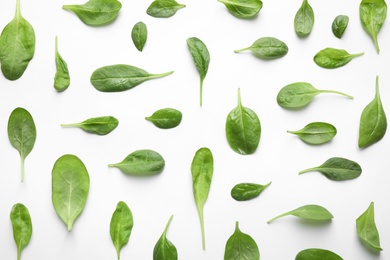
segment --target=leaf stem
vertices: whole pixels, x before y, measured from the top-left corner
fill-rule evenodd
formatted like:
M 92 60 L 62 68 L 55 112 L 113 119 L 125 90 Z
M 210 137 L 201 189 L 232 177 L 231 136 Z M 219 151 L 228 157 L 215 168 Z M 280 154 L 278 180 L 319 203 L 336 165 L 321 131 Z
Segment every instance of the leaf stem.
M 200 81 L 200 106 L 202 106 L 202 101 L 203 103 L 202 99 L 203 101 L 202 95 L 203 97 L 203 80 L 205 79 L 201 78 Z
M 249 47 L 245 48 L 239 49 L 238 50 L 234 50 L 235 53 L 237 53 L 248 50 L 251 48 Z
M 205 240 L 205 233 L 204 220 L 203 205 L 200 205 L 196 208 L 198 209 L 198 213 L 200 221 L 201 228 L 202 244 L 202 249 L 204 250 L 206 249 Z
M 60 124 L 61 127 L 78 127 L 82 124 L 78 123 L 72 123 L 68 124 Z
M 307 173 L 308 172 L 317 171 L 318 167 L 312 167 L 314 168 L 310 168 L 300 171 L 299 174 Z
M 358 53 L 349 55 L 352 57 L 356 57 L 364 55 L 364 52 L 362 52 Z
M 17 0 L 16 3 L 15 17 L 20 17 L 21 16 L 20 5 L 20 0 Z
M 55 54 L 59 53 L 58 52 L 58 36 L 55 36 Z
M 238 88 L 238 95 L 237 93 L 238 97 L 238 106 L 241 107 L 242 105 L 241 99 L 240 88 Z
M 158 78 L 162 77 L 167 76 L 173 73 L 175 71 L 169 71 L 169 72 L 158 74 L 151 74 L 150 76 L 151 80 L 153 78 Z
M 353 96 L 337 91 L 333 90 L 319 90 L 320 93 L 332 93 L 342 95 L 348 98 L 353 99 Z
M 25 181 L 24 180 L 24 173 L 25 169 L 24 171 L 25 166 L 24 168 L 24 162 L 25 160 L 22 156 L 21 158 L 21 182 Z
M 173 218 L 173 216 L 172 214 L 168 221 L 165 228 L 163 233 L 164 235 L 165 237 L 167 233 L 167 231 Z
M 290 212 L 288 212 L 278 215 L 275 217 L 267 221 L 267 224 L 269 224 L 275 220 L 280 218 L 284 216 L 286 216 L 290 214 Z

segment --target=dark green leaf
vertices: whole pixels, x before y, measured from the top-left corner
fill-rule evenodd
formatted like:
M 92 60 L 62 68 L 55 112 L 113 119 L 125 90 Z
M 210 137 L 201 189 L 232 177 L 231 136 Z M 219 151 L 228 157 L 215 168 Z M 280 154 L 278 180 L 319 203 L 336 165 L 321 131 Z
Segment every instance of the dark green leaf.
M 337 132 L 336 128 L 332 125 L 328 123 L 322 122 L 312 122 L 314 123 L 310 123 L 303 128 L 299 130 L 295 131 L 286 131 L 289 133 L 297 135 L 301 140 L 309 144 L 311 144 L 316 145 L 325 143 L 331 141 L 333 138 L 337 133 Z
M 236 54 L 237 53 L 244 51 L 249 50 L 258 58 L 267 60 L 279 58 L 285 56 L 288 52 L 288 46 L 283 42 L 278 39 L 271 37 L 264 37 L 257 39 L 251 46 L 239 50 L 235 50 Z
M 239 223 L 237 220 L 234 233 L 228 239 L 225 247 L 224 260 L 237 260 L 241 259 L 254 260 L 260 260 L 260 253 L 257 245 L 255 241 L 252 237 L 247 234 L 242 232 L 239 228 Z
M 23 249 L 27 246 L 31 238 L 32 234 L 32 224 L 30 215 L 28 210 L 23 204 L 17 203 L 12 208 L 10 215 L 13 231 L 14 240 L 16 244 L 17 248 L 17 259 L 20 260 L 21 258 L 21 253 Z
M 338 68 L 343 66 L 350 62 L 352 59 L 363 55 L 365 53 L 363 52 L 355 54 L 350 54 L 346 51 L 341 49 L 329 48 L 325 48 L 317 53 L 314 57 L 313 59 L 316 64 L 321 67 L 330 69 L 334 68 Z
M 130 209 L 125 202 L 121 201 L 117 205 L 115 210 L 112 216 L 110 224 L 110 235 L 114 245 L 116 249 L 118 259 L 120 259 L 120 252 L 123 246 L 127 244 L 129 240 L 133 226 L 133 217 L 132 213 Z
M 349 21 L 349 17 L 346 15 L 339 15 L 333 20 L 332 25 L 332 31 L 335 36 L 340 39 L 344 33 L 348 25 Z
M 270 223 L 279 218 L 290 215 L 298 217 L 306 220 L 323 221 L 327 221 L 332 219 L 333 215 L 325 208 L 321 206 L 317 205 L 305 205 L 291 211 L 281 214 L 267 221 L 267 223 Z
M 318 171 L 322 173 L 326 177 L 331 180 L 338 181 L 348 180 L 358 178 L 361 174 L 362 170 L 359 164 L 351 160 L 339 157 L 333 157 L 324 162 L 322 165 L 304 170 L 299 173 L 300 174 L 313 171 Z
M 301 251 L 297 254 L 295 260 L 344 260 L 339 255 L 335 254 L 335 253 L 325 249 L 314 248 L 310 248 Z
M 295 31 L 299 37 L 307 37 L 311 32 L 313 28 L 315 19 L 314 17 L 314 13 L 312 8 L 308 2 L 308 0 L 303 0 L 301 7 L 298 10 L 295 16 L 294 21 L 294 27 Z
M 168 129 L 173 128 L 179 125 L 182 119 L 182 113 L 178 110 L 171 108 L 166 108 L 155 111 L 151 116 L 144 118 L 147 120 L 151 122 L 156 126 L 163 129 Z
M 134 44 L 137 49 L 142 52 L 144 46 L 147 40 L 147 34 L 148 36 L 147 27 L 141 20 L 140 22 L 136 23 L 133 28 L 132 31 L 131 36 Z
M 232 198 L 238 201 L 244 201 L 253 199 L 260 195 L 261 192 L 268 187 L 271 183 L 270 181 L 267 185 L 262 185 L 254 183 L 241 183 L 236 185 L 232 188 L 231 193 Z
M 263 6 L 263 2 L 260 0 L 217 0 L 220 2 L 224 4 L 231 14 L 238 18 L 246 19 L 255 17 L 259 12 Z
M 75 155 L 68 154 L 60 157 L 55 163 L 52 170 L 52 202 L 56 212 L 61 219 L 67 226 L 70 232 L 75 221 L 82 212 L 85 206 L 88 196 L 90 184 L 90 180 L 88 172 L 82 161 Z
M 77 123 L 65 124 L 61 124 L 61 126 L 66 127 L 75 127 L 80 128 L 85 131 L 89 133 L 92 133 L 100 135 L 105 135 L 109 133 L 115 129 L 118 126 L 119 122 L 115 117 L 111 116 L 104 116 L 100 117 L 90 118 L 82 122 Z
M 382 249 L 380 245 L 380 239 L 378 231 L 375 223 L 374 210 L 374 204 L 375 203 L 371 202 L 367 210 L 361 215 L 356 219 L 356 223 L 357 233 L 362 242 L 370 248 L 376 251 L 382 251 Z
M 54 87 L 57 91 L 61 92 L 65 90 L 69 87 L 70 83 L 70 78 L 69 71 L 67 65 L 67 64 L 60 54 L 58 50 L 58 37 L 56 37 L 55 40 L 55 55 L 56 73 L 54 79 Z
M 249 154 L 253 154 L 256 150 L 260 141 L 261 132 L 261 128 L 260 121 L 258 117 L 255 112 L 250 109 L 246 107 L 242 106 L 240 93 L 240 89 L 238 89 L 238 103 L 237 107 L 232 110 L 227 116 L 225 129 L 228 142 L 231 148 L 236 152 L 244 155 Z
M 179 9 L 186 7 L 184 4 L 180 4 L 178 3 L 174 0 L 156 0 L 151 3 L 151 4 L 146 11 L 148 15 L 158 18 L 165 18 L 173 16 Z
M 176 260 L 178 259 L 178 255 L 176 247 L 173 244 L 170 240 L 166 238 L 168 228 L 172 220 L 173 216 L 172 214 L 165 228 L 163 233 L 155 245 L 153 252 L 153 260 Z
M 148 80 L 163 77 L 169 75 L 173 73 L 172 71 L 166 73 L 158 74 L 151 74 L 142 69 L 129 65 L 118 64 L 116 65 L 105 66 L 95 70 L 91 76 L 90 80 L 93 86 L 98 90 L 104 92 L 118 92 L 127 90 L 132 88 Z
M 134 176 L 146 176 L 159 174 L 163 171 L 165 164 L 163 157 L 158 153 L 152 150 L 138 150 L 131 153 L 121 162 L 107 165 L 110 167 L 114 167 L 118 168 L 127 175 Z

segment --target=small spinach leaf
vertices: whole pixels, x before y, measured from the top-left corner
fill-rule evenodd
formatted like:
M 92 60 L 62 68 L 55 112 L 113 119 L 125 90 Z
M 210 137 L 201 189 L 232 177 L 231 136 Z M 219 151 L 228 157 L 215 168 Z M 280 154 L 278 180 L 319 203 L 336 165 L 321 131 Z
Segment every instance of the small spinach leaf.
M 178 110 L 171 108 L 166 108 L 155 111 L 151 116 L 144 118 L 147 120 L 151 122 L 156 126 L 163 129 L 168 129 L 173 128 L 179 125 L 182 119 L 182 113 Z
M 238 18 L 247 19 L 255 17 L 259 12 L 263 6 L 263 2 L 260 0 L 217 0 L 220 2 L 224 4 L 231 14 Z
M 32 150 L 34 146 L 36 139 L 36 127 L 33 119 L 30 113 L 26 109 L 18 107 L 13 110 L 9 118 L 8 125 L 8 137 L 12 146 L 17 149 L 20 155 L 21 165 L 21 181 L 24 182 L 24 162 L 26 157 Z
M 349 17 L 346 15 L 339 15 L 333 20 L 332 25 L 332 31 L 335 36 L 340 39 L 344 33 L 348 25 L 349 21 Z
M 351 99 L 353 99 L 353 97 L 344 93 L 332 90 L 319 90 L 313 87 L 310 83 L 302 82 L 291 83 L 291 84 L 287 85 L 280 90 L 277 96 L 277 102 L 281 107 L 294 110 L 303 108 L 309 104 L 313 100 L 316 95 L 323 93 L 330 93 L 339 94 Z
M 180 9 L 186 7 L 184 4 L 180 4 L 178 3 L 174 0 L 154 0 L 147 9 L 146 13 L 151 16 L 157 18 L 167 18 L 172 16 Z
M 224 256 L 224 260 L 235 260 L 239 259 L 258 260 L 260 259 L 260 253 L 257 245 L 255 241 L 251 236 L 247 234 L 242 232 L 239 228 L 239 223 L 240 222 L 236 221 L 235 231 L 229 238 L 226 243 Z
M 285 56 L 288 52 L 288 46 L 282 41 L 276 38 L 272 37 L 264 37 L 258 39 L 250 46 L 246 48 L 236 50 L 233 52 L 238 53 L 244 51 L 249 50 L 257 57 L 261 59 L 269 60 L 272 59 L 276 59 Z
M 225 130 L 228 143 L 231 148 L 237 153 L 245 155 L 249 154 L 253 154 L 256 150 L 260 141 L 261 132 L 261 128 L 260 121 L 256 113 L 252 110 L 242 105 L 241 100 L 240 89 L 238 89 L 238 103 L 237 107 L 232 110 L 227 116 Z
M 205 44 L 199 39 L 195 37 L 192 37 L 187 39 L 187 45 L 192 56 L 193 60 L 200 75 L 200 106 L 202 106 L 202 102 L 203 82 L 207 74 L 210 61 L 210 55 L 208 50 Z
M 90 180 L 88 172 L 84 164 L 76 155 L 67 154 L 60 157 L 55 163 L 52 170 L 52 203 L 56 212 L 63 222 L 67 225 L 68 231 L 71 231 L 74 223 L 84 209 L 88 196 L 90 184 Z
M 361 148 L 367 147 L 377 142 L 383 138 L 386 132 L 387 128 L 387 120 L 386 115 L 383 108 L 379 92 L 378 75 L 376 78 L 376 90 L 374 99 L 363 109 L 360 119 L 358 146 Z
M 191 166 L 192 179 L 194 200 L 196 205 L 200 221 L 202 238 L 202 247 L 205 251 L 205 236 L 204 219 L 204 215 L 203 211 L 204 205 L 207 200 L 210 188 L 213 175 L 214 165 L 213 156 L 211 152 L 208 148 L 200 148 L 196 153 L 193 159 Z
M 118 64 L 116 65 L 111 65 L 102 67 L 95 70 L 92 74 L 90 80 L 93 86 L 98 90 L 104 92 L 118 92 L 127 90 L 132 88 L 148 80 L 162 77 L 167 76 L 173 73 L 172 71 L 166 73 L 158 74 L 153 74 L 149 73 L 142 69 L 129 65 Z
M 380 239 L 378 231 L 376 226 L 374 214 L 374 204 L 372 201 L 369 206 L 365 212 L 356 219 L 356 223 L 357 233 L 362 242 L 370 248 L 376 251 L 382 251 L 382 249 L 380 245 Z
M 64 5 L 62 8 L 65 10 L 72 12 L 77 15 L 82 22 L 88 25 L 93 26 L 100 26 L 105 25 L 114 21 L 114 20 L 118 15 L 122 5 L 118 0 L 90 0 L 82 5 Z
M 323 221 L 327 221 L 332 219 L 333 215 L 325 208 L 321 206 L 312 204 L 308 204 L 310 205 L 305 205 L 295 209 L 279 215 L 267 221 L 268 224 L 279 218 L 290 215 L 298 217 L 306 220 Z
M 354 58 L 364 55 L 364 52 L 353 54 L 351 54 L 346 51 L 342 49 L 328 48 L 326 48 L 316 53 L 313 59 L 316 64 L 321 67 L 330 69 L 342 67 L 348 63 Z
M 9 80 L 17 80 L 22 76 L 33 57 L 35 50 L 35 33 L 31 24 L 21 15 L 20 6 L 20 0 L 16 0 L 16 10 L 14 18 L 5 26 L 0 36 L 0 62 L 3 75 Z
M 17 248 L 17 259 L 20 260 L 21 258 L 21 253 L 23 249 L 27 246 L 31 238 L 32 234 L 32 224 L 30 214 L 27 208 L 21 203 L 16 203 L 12 208 L 10 215 L 13 231 L 14 240 L 16 244 Z
M 325 260 L 323 259 L 330 260 L 344 260 L 340 256 L 333 252 L 325 249 L 315 248 L 310 248 L 301 251 L 296 255 L 295 260 Z
M 153 254 L 153 260 L 176 260 L 178 259 L 178 255 L 177 250 L 173 243 L 166 237 L 168 229 L 173 217 L 173 214 L 168 221 L 164 230 L 163 234 L 162 234 L 157 242 L 154 247 Z
M 56 73 L 54 79 L 54 88 L 59 92 L 61 92 L 65 90 L 69 87 L 70 83 L 70 77 L 68 68 L 67 64 L 60 54 L 58 50 L 58 37 L 56 37 L 55 40 L 55 55 Z
M 303 128 L 299 130 L 293 131 L 286 131 L 289 133 L 297 135 L 300 139 L 306 143 L 316 145 L 323 144 L 332 140 L 337 133 L 337 129 L 332 125 L 328 123 L 322 122 L 314 122 L 308 124 Z
M 133 28 L 131 34 L 132 39 L 134 44 L 138 51 L 142 52 L 142 51 L 147 40 L 147 37 L 148 33 L 146 24 L 141 21 L 137 23 L 136 23 Z
M 303 0 L 302 4 L 298 10 L 295 16 L 294 21 L 294 27 L 296 34 L 300 37 L 307 37 L 311 32 L 313 28 L 315 19 L 314 16 L 314 12 L 311 6 L 308 1 L 309 0 Z
M 318 171 L 322 173 L 326 177 L 331 180 L 336 181 L 340 181 L 354 179 L 360 176 L 362 171 L 361 166 L 357 163 L 351 160 L 339 157 L 333 157 L 324 162 L 322 165 L 304 170 L 303 170 L 298 173 L 301 174 L 308 172 L 314 171 Z
M 236 185 L 232 188 L 231 193 L 232 198 L 238 201 L 245 201 L 253 199 L 260 195 L 261 192 L 268 187 L 271 183 L 270 181 L 267 185 L 262 185 L 254 183 L 241 183 Z
M 119 169 L 127 175 L 134 176 L 147 176 L 154 175 L 158 174 L 162 172 L 165 166 L 165 162 L 162 156 L 158 153 L 152 150 L 144 149 L 146 150 L 138 150 L 131 153 L 121 162 L 107 165 L 110 167 L 115 167 Z
M 116 209 L 112 215 L 110 223 L 110 235 L 114 245 L 116 249 L 118 259 L 120 259 L 120 252 L 123 246 L 127 244 L 129 240 L 133 226 L 134 222 L 132 213 L 130 209 L 125 202 L 121 201 L 117 203 Z
M 115 129 L 118 126 L 119 122 L 115 117 L 111 116 L 101 116 L 103 117 L 99 117 L 91 118 L 87 119 L 82 122 L 77 123 L 65 124 L 61 124 L 61 126 L 66 127 L 76 127 L 81 129 L 89 133 L 91 133 L 101 135 L 105 135 L 109 133 Z

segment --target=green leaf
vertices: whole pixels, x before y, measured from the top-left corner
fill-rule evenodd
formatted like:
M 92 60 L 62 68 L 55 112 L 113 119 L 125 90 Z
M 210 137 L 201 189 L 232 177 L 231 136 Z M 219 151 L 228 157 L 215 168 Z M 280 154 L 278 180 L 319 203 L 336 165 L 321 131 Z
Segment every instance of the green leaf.
M 134 44 L 138 51 L 142 52 L 142 51 L 147 40 L 147 37 L 148 33 L 146 24 L 141 21 L 137 23 L 136 23 L 133 28 L 131 34 L 132 39 Z
M 68 154 L 62 156 L 56 161 L 52 170 L 52 202 L 56 213 L 67 226 L 69 232 L 72 228 L 75 221 L 82 212 L 85 206 L 88 196 L 90 184 L 90 180 L 88 172 L 82 161 L 75 155 Z
M 362 242 L 370 248 L 376 251 L 381 251 L 383 250 L 380 245 L 380 239 L 378 231 L 375 223 L 374 212 L 374 202 L 371 202 L 369 206 L 365 212 L 356 219 L 356 223 L 357 233 Z
M 257 245 L 255 241 L 251 236 L 247 234 L 242 232 L 239 228 L 239 223 L 240 222 L 236 221 L 236 225 L 234 233 L 228 239 L 225 247 L 224 260 L 237 260 L 241 259 L 256 260 L 260 260 L 260 253 Z
M 311 248 L 300 251 L 298 254 L 297 253 L 295 260 L 344 260 L 340 256 L 333 252 L 325 249 L 315 248 Z
M 56 73 L 54 79 L 54 88 L 59 92 L 61 92 L 65 90 L 69 87 L 70 83 L 70 77 L 68 68 L 67 64 L 60 54 L 58 50 L 58 37 L 56 37 L 55 40 L 55 55 Z
M 27 208 L 23 204 L 17 203 L 12 208 L 10 215 L 13 231 L 14 240 L 16 244 L 17 248 L 17 259 L 20 260 L 21 258 L 21 253 L 23 249 L 27 246 L 31 238 L 32 234 L 32 224 L 30 214 Z
M 210 61 L 210 55 L 208 50 L 205 44 L 199 39 L 195 37 L 192 37 L 187 39 L 187 45 L 192 56 L 193 60 L 200 75 L 200 106 L 202 106 L 202 102 L 203 82 L 207 74 Z
M 296 34 L 300 37 L 307 37 L 311 32 L 313 28 L 315 19 L 314 14 L 314 12 L 311 6 L 308 2 L 308 0 L 303 0 L 302 4 L 298 10 L 295 16 L 294 21 L 294 27 Z
M 16 0 L 16 9 L 14 18 L 5 26 L 0 36 L 0 62 L 3 75 L 9 80 L 18 80 L 23 74 L 34 55 L 35 49 L 35 33 L 33 28 L 29 22 L 22 17 L 20 9 L 20 0 Z
M 116 209 L 113 214 L 111 219 L 110 226 L 110 235 L 114 245 L 116 249 L 118 259 L 120 259 L 120 252 L 124 245 L 128 243 L 130 237 L 134 222 L 132 213 L 130 209 L 125 202 L 121 201 L 117 203 Z
M 251 46 L 241 49 L 233 51 L 236 53 L 249 50 L 252 52 L 254 56 L 258 57 L 258 58 L 267 60 L 280 58 L 284 56 L 288 53 L 288 46 L 282 41 L 276 38 L 272 37 L 265 37 L 257 39 Z
M 92 73 L 90 81 L 95 88 L 100 91 L 105 92 L 118 92 L 127 90 L 132 88 L 148 80 L 162 77 L 167 76 L 173 73 L 172 71 L 166 73 L 158 74 L 152 74 L 144 70 L 131 65 L 118 64 L 116 65 L 111 65 L 102 67 L 97 69 Z
M 268 187 L 271 183 L 270 181 L 267 185 L 262 185 L 254 183 L 241 183 L 236 185 L 232 188 L 231 193 L 232 198 L 238 201 L 245 201 L 253 199 L 259 196 L 262 191 Z
M 376 78 L 376 90 L 374 99 L 363 109 L 360 119 L 359 136 L 358 140 L 358 144 L 359 148 L 364 148 L 369 146 L 381 140 L 384 136 L 386 132 L 387 128 L 387 120 L 386 115 L 383 108 L 379 92 L 378 75 Z
M 340 39 L 344 33 L 348 25 L 349 21 L 349 17 L 346 15 L 339 15 L 337 16 L 336 16 L 332 23 L 332 31 L 335 36 Z
M 228 143 L 231 148 L 237 153 L 245 155 L 249 154 L 253 154 L 256 150 L 260 141 L 261 132 L 261 128 L 260 121 L 258 117 L 254 111 L 242 105 L 241 100 L 240 89 L 238 89 L 238 103 L 237 107 L 232 110 L 227 116 L 225 130 Z
M 321 206 L 312 204 L 314 205 L 308 204 L 310 205 L 305 205 L 295 209 L 279 215 L 267 221 L 268 224 L 279 218 L 290 215 L 298 217 L 306 220 L 321 221 L 327 221 L 332 219 L 333 215 L 325 208 Z
M 365 53 L 363 52 L 354 54 L 350 54 L 346 51 L 342 49 L 328 48 L 326 48 L 316 53 L 313 59 L 316 64 L 321 67 L 330 69 L 334 68 L 338 68 L 343 66 L 350 62 L 352 59 L 363 55 Z
M 359 164 L 351 160 L 339 157 L 333 157 L 324 162 L 322 165 L 304 170 L 298 173 L 301 174 L 308 172 L 314 171 L 318 171 L 322 173 L 326 177 L 331 180 L 336 181 L 340 181 L 354 179 L 361 175 L 362 170 Z
M 115 117 L 111 116 L 101 116 L 103 117 L 99 117 L 91 118 L 87 119 L 82 122 L 77 123 L 65 124 L 61 124 L 61 126 L 66 127 L 76 127 L 81 129 L 89 133 L 91 133 L 101 135 L 105 135 L 109 133 L 115 129 L 118 126 L 119 122 Z
M 9 118 L 8 123 L 8 137 L 11 144 L 18 151 L 20 155 L 21 165 L 21 181 L 24 182 L 24 162 L 26 157 L 32 150 L 34 146 L 36 138 L 36 127 L 33 119 L 30 113 L 26 109 L 18 107 L 13 110 Z
M 127 175 L 132 176 L 147 176 L 159 174 L 163 171 L 165 164 L 163 157 L 158 153 L 152 150 L 138 150 L 131 153 L 122 161 L 118 163 L 110 164 L 107 166 L 111 167 L 115 167 L 119 169 Z
M 247 19 L 253 18 L 258 14 L 261 9 L 264 3 L 260 0 L 217 0 L 222 3 L 223 3 L 231 14 L 238 18 Z
M 122 5 L 118 0 L 90 0 L 82 5 L 75 4 L 73 5 L 64 5 L 62 8 L 65 10 L 72 12 L 77 15 L 82 22 L 88 25 L 93 26 L 100 26 L 108 24 L 114 21 L 118 15 Z
M 302 82 L 291 83 L 291 84 L 287 85 L 280 90 L 277 96 L 277 103 L 282 107 L 286 109 L 296 110 L 301 109 L 307 106 L 318 94 L 325 93 L 332 93 L 342 95 L 348 98 L 353 99 L 353 97 L 344 93 L 332 90 L 319 90 L 313 87 L 310 83 Z
M 178 3 L 174 0 L 156 0 L 151 3 L 146 12 L 149 15 L 156 18 L 167 18 L 173 16 L 178 10 L 183 8 L 186 7 L 184 4 L 180 4 Z
M 387 13 L 387 3 L 383 0 L 361 0 L 359 8 L 360 20 L 363 27 L 366 32 L 370 35 L 373 40 L 378 54 L 379 54 L 380 50 L 377 37 L 380 30 L 386 19 Z
M 155 111 L 151 116 L 144 118 L 147 120 L 151 122 L 156 126 L 163 129 L 168 129 L 173 128 L 179 125 L 182 119 L 182 113 L 178 110 L 171 108 L 166 108 Z
M 332 125 L 328 123 L 322 122 L 315 122 L 307 124 L 304 128 L 294 131 L 286 131 L 289 133 L 297 135 L 300 139 L 306 143 L 316 145 L 323 144 L 332 140 L 337 133 L 337 132 L 336 128 Z
M 163 233 L 157 242 L 154 247 L 153 254 L 153 260 L 176 260 L 178 259 L 178 255 L 176 247 L 173 244 L 170 240 L 166 238 L 168 228 L 172 220 L 173 216 L 173 214 L 168 221 Z
M 203 208 L 208 196 L 211 184 L 213 174 L 214 166 L 213 156 L 211 152 L 208 148 L 200 148 L 196 153 L 193 159 L 191 166 L 192 179 L 194 200 L 196 205 L 200 220 L 201 229 L 202 237 L 202 247 L 205 251 L 205 238 L 204 217 Z

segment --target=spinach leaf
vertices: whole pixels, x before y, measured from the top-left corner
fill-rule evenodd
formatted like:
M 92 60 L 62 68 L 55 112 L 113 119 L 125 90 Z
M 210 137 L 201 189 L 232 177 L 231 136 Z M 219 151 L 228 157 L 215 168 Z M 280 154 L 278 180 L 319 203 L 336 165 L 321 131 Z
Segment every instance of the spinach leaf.
M 54 88 L 59 92 L 61 92 L 65 90 L 69 87 L 70 83 L 70 77 L 68 68 L 67 64 L 60 54 L 58 50 L 58 38 L 56 35 L 55 42 L 55 55 L 56 73 L 54 79 Z
M 251 236 L 247 234 L 242 232 L 239 228 L 239 223 L 240 222 L 236 221 L 235 231 L 228 239 L 225 247 L 224 260 L 235 260 L 239 259 L 258 260 L 260 259 L 260 253 L 257 245 L 255 241 Z
M 253 18 L 258 14 L 261 9 L 264 3 L 260 0 L 217 0 L 222 3 L 223 3 L 231 14 L 238 18 L 246 19 Z
M 331 124 L 323 122 L 314 122 L 308 124 L 303 128 L 299 130 L 293 131 L 286 131 L 289 133 L 297 135 L 300 139 L 306 143 L 315 145 L 322 144 L 323 144 L 332 140 L 337 133 L 337 129 Z
M 299 174 L 302 174 L 308 172 L 314 171 L 318 171 L 322 173 L 326 177 L 331 180 L 336 181 L 340 181 L 354 179 L 360 176 L 362 171 L 361 166 L 357 163 L 351 160 L 339 157 L 333 157 L 324 162 L 322 165 L 304 170 L 300 171 Z
M 107 166 L 111 167 L 115 167 L 119 169 L 127 175 L 132 176 L 147 176 L 159 174 L 163 171 L 165 164 L 163 157 L 158 153 L 152 150 L 138 150 L 131 153 L 122 161 L 118 163 L 110 164 Z
M 376 78 L 376 91 L 374 99 L 363 109 L 360 119 L 359 136 L 358 141 L 358 145 L 361 149 L 369 146 L 377 142 L 382 139 L 386 132 L 387 128 L 387 120 L 386 115 L 383 108 L 379 92 L 378 75 Z
M 167 76 L 173 73 L 172 71 L 166 73 L 158 74 L 151 74 L 142 69 L 129 65 L 118 64 L 116 65 L 111 65 L 102 67 L 95 70 L 92 74 L 90 80 L 93 86 L 98 90 L 104 92 L 118 92 L 127 90 L 132 88 L 144 82 L 145 81 L 166 76 Z
M 77 15 L 82 22 L 88 25 L 93 26 L 101 26 L 113 22 L 118 15 L 122 5 L 118 0 L 90 0 L 82 5 L 76 5 L 78 4 L 70 5 L 64 5 L 62 8 L 65 10 L 72 12 Z
M 225 130 L 227 139 L 230 147 L 236 152 L 243 155 L 252 154 L 256 151 L 260 140 L 261 132 L 261 128 L 260 121 L 258 117 L 254 111 L 242 105 L 241 100 L 240 89 L 238 89 L 238 103 L 237 107 L 232 110 L 227 116 Z
M 300 37 L 307 37 L 311 32 L 313 28 L 315 19 L 314 14 L 314 12 L 311 6 L 308 1 L 309 0 L 303 0 L 302 4 L 298 10 L 295 16 L 294 21 L 294 27 L 295 31 L 299 38 Z
M 387 3 L 383 0 L 361 0 L 359 8 L 360 20 L 363 27 L 366 32 L 370 35 L 374 42 L 376 50 L 379 55 L 380 50 L 378 42 L 377 36 L 380 30 L 386 19 L 387 13 Z
M 178 3 L 174 0 L 154 0 L 147 9 L 146 13 L 151 16 L 153 17 L 160 18 L 167 18 L 172 16 L 180 9 L 186 7 L 184 4 L 180 4 Z
M 34 55 L 35 49 L 35 33 L 31 24 L 22 17 L 20 9 L 20 0 L 16 0 L 16 10 L 14 18 L 4 27 L 0 36 L 0 62 L 3 75 L 9 80 L 18 80 L 23 74 Z
M 267 185 L 262 185 L 254 183 L 241 183 L 236 185 L 232 188 L 231 193 L 232 198 L 238 201 L 245 201 L 253 199 L 260 195 L 261 192 L 268 187 L 271 183 L 270 181 Z
M 349 17 L 346 15 L 339 15 L 337 16 L 336 16 L 332 23 L 332 31 L 335 36 L 340 39 L 344 33 L 348 25 L 349 21 Z
M 138 51 L 142 52 L 142 51 L 147 40 L 147 36 L 148 32 L 147 33 L 147 28 L 146 24 L 141 21 L 137 23 L 136 23 L 133 28 L 131 34 L 132 39 L 134 44 Z
M 21 181 L 24 182 L 24 163 L 27 156 L 32 150 L 34 146 L 36 138 L 36 127 L 33 119 L 30 113 L 26 109 L 18 107 L 13 110 L 9 118 L 8 123 L 8 137 L 11 144 L 18 151 L 20 155 L 21 165 Z
M 115 117 L 111 116 L 102 116 L 100 117 L 90 118 L 83 121 L 83 122 L 67 124 L 61 124 L 62 127 L 75 127 L 80 128 L 86 132 L 101 135 L 105 135 L 109 133 L 115 129 L 118 126 L 119 122 Z
M 173 128 L 179 125 L 182 119 L 182 113 L 178 110 L 171 108 L 166 108 L 155 111 L 151 116 L 144 118 L 147 120 L 151 122 L 156 126 L 163 129 L 168 129 Z
M 325 260 L 323 259 L 330 260 L 344 260 L 340 256 L 333 252 L 325 249 L 315 248 L 310 248 L 301 251 L 297 254 L 295 260 Z
M 176 247 L 173 244 L 170 240 L 166 238 L 168 228 L 172 220 L 173 216 L 173 214 L 168 221 L 163 233 L 157 242 L 154 247 L 153 254 L 153 260 L 176 260 L 178 259 L 178 255 Z
M 16 203 L 12 208 L 10 215 L 13 231 L 14 240 L 16 244 L 17 248 L 17 259 L 20 260 L 21 258 L 21 253 L 23 249 L 27 246 L 31 238 L 32 234 L 32 224 L 30 214 L 27 208 L 21 203 Z
M 356 223 L 357 233 L 361 241 L 370 248 L 376 251 L 381 251 L 383 250 L 380 245 L 380 239 L 378 231 L 375 223 L 374 210 L 374 202 L 371 202 L 369 206 L 365 212 L 356 219 Z
M 204 213 L 203 211 L 204 205 L 208 197 L 212 179 L 214 167 L 213 156 L 211 152 L 208 148 L 200 148 L 196 153 L 193 159 L 191 166 L 192 179 L 193 189 L 193 193 L 195 202 L 200 220 L 202 239 L 202 247 L 205 251 L 205 238 L 204 217 Z
M 200 106 L 202 106 L 202 102 L 203 82 L 207 73 L 210 61 L 210 55 L 208 50 L 205 44 L 199 39 L 195 37 L 192 37 L 187 39 L 187 45 L 192 56 L 193 60 L 200 75 Z
M 363 55 L 365 53 L 363 52 L 354 54 L 350 54 L 346 51 L 342 49 L 328 48 L 326 48 L 316 53 L 313 59 L 316 64 L 321 67 L 330 69 L 334 68 L 338 68 L 343 66 L 350 62 L 352 59 Z
M 267 60 L 279 58 L 285 56 L 288 52 L 288 46 L 282 41 L 276 38 L 272 37 L 265 37 L 257 39 L 250 47 L 249 45 L 249 47 L 233 51 L 236 53 L 249 50 L 258 58 Z
M 279 218 L 290 215 L 298 217 L 306 220 L 323 221 L 327 221 L 332 219 L 333 215 L 325 208 L 321 206 L 313 204 L 308 204 L 310 205 L 305 205 L 297 208 L 295 209 L 279 215 L 267 221 L 268 224 Z
M 319 90 L 313 87 L 310 83 L 302 82 L 298 82 L 287 85 L 280 90 L 277 96 L 277 103 L 282 107 L 286 109 L 290 109 L 294 110 L 303 108 L 309 104 L 318 94 L 325 93 L 330 93 L 339 94 L 351 99 L 353 99 L 353 97 L 344 93 L 332 90 Z
M 134 222 L 132 213 L 130 209 L 125 202 L 121 201 L 117 203 L 116 209 L 112 215 L 110 226 L 110 235 L 114 245 L 116 249 L 118 259 L 120 259 L 120 252 L 124 245 L 128 243 L 130 237 Z
M 88 196 L 90 184 L 90 180 L 88 172 L 84 164 L 76 155 L 67 154 L 60 157 L 55 163 L 52 170 L 52 203 L 56 212 L 63 222 L 67 225 L 68 231 L 72 231 L 71 230 L 75 221 L 82 212 L 85 206 Z

